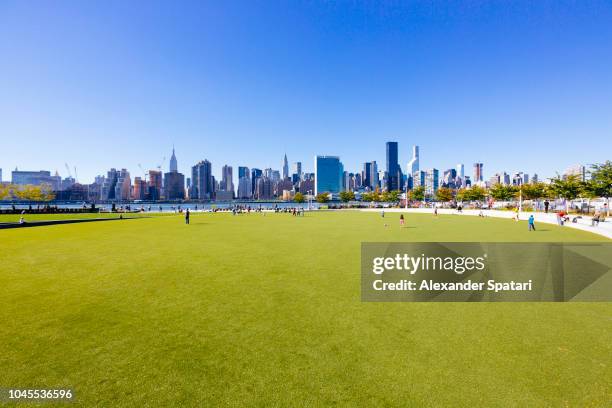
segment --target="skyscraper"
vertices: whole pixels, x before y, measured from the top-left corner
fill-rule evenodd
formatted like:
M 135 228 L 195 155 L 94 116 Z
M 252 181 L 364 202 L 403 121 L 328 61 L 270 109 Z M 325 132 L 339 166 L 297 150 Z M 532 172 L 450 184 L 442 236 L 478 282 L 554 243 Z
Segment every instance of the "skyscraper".
M 238 187 L 238 191 L 237 195 L 239 199 L 250 199 L 252 196 L 252 184 L 248 167 L 239 166 L 238 170 L 239 176 Z
M 148 199 L 153 200 L 160 200 L 162 193 L 162 172 L 158 170 L 149 170 Z
M 419 172 L 419 146 L 417 145 L 413 145 L 412 150 L 412 159 L 408 162 L 407 166 L 407 170 L 408 174 L 409 175 L 414 177 L 414 175 L 418 170 Z
M 284 180 L 288 178 L 289 178 L 289 168 L 288 163 L 287 156 L 285 153 L 284 157 L 282 171 L 282 179 Z
M 170 172 L 178 172 L 177 160 L 175 154 L 174 146 L 173 145 L 172 154 L 170 160 Z
M 373 162 L 368 162 L 364 163 L 363 178 L 362 183 L 363 187 L 367 188 L 371 191 L 375 191 L 378 186 L 378 170 L 376 161 L 371 161 Z
M 436 193 L 438 189 L 439 185 L 439 173 L 437 169 L 433 168 L 426 171 L 425 178 L 425 195 L 429 197 L 433 197 Z
M 223 191 L 234 192 L 233 177 L 233 170 L 232 166 L 226 165 L 225 164 L 222 168 L 222 179 L 220 185 L 220 190 Z
M 251 180 L 252 188 L 251 190 L 254 195 L 256 191 L 257 179 L 262 177 L 263 173 L 261 169 L 253 168 L 251 170 Z
M 474 163 L 474 177 L 473 182 L 475 183 L 482 182 L 483 180 L 483 163 Z
M 185 179 L 184 175 L 178 172 L 177 160 L 176 158 L 174 146 L 173 145 L 172 154 L 170 160 L 170 171 L 164 174 L 164 195 L 165 199 L 170 200 L 181 200 L 185 198 Z
M 190 198 L 205 200 L 210 200 L 214 198 L 214 183 L 212 175 L 212 164 L 207 160 L 199 162 L 192 167 L 191 187 Z
M 393 191 L 401 189 L 402 172 L 398 160 L 398 142 L 386 142 L 386 161 L 387 183 L 387 187 L 386 185 L 388 191 Z
M 342 189 L 343 166 L 338 156 L 315 156 L 315 194 L 326 193 L 339 193 Z
M 302 176 L 302 163 L 300 162 L 297 162 L 293 163 L 293 174 L 295 174 L 298 176 L 298 180 L 301 180 Z

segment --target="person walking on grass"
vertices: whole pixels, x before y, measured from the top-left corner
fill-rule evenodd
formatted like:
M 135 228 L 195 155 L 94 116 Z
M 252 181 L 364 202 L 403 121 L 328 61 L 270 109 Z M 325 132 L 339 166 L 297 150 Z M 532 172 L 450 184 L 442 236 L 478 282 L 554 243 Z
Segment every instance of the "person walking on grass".
M 185 223 L 188 225 L 190 222 L 190 211 L 188 208 L 185 213 Z
M 535 219 L 533 214 L 531 214 L 528 220 L 528 230 L 531 231 L 536 231 L 535 225 L 534 223 Z
M 404 214 L 400 214 L 400 227 L 403 228 L 405 224 Z

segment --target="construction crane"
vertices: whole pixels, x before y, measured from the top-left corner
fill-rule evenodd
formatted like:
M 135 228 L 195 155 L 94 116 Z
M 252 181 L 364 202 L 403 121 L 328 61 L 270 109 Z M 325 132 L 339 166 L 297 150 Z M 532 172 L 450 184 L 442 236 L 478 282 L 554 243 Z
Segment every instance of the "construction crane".
M 166 157 L 163 157 L 161 164 L 160 163 L 157 167 L 157 168 L 160 172 L 162 168 L 162 167 L 165 163 Z
M 69 165 L 66 163 L 65 162 L 65 167 L 67 171 L 69 177 L 72 178 L 72 176 Z
M 138 166 L 141 171 L 143 175 L 143 178 L 146 184 L 147 181 L 147 172 L 145 172 L 141 164 L 138 164 Z

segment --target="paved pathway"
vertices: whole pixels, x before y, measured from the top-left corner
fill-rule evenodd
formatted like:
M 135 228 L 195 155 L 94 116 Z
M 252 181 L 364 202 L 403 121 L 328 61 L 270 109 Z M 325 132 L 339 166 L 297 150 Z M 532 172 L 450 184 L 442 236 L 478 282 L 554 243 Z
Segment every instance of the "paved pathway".
M 591 216 L 584 216 L 575 223 L 570 222 L 574 215 L 570 215 L 570 221 L 565 223 L 564 226 L 598 234 L 606 237 L 612 239 L 612 217 L 607 218 L 605 222 L 600 223 L 595 227 L 591 226 Z M 544 223 L 557 224 L 556 213 L 528 212 L 521 212 L 519 218 L 522 220 L 527 220 L 531 214 L 534 214 L 536 223 Z M 432 214 L 434 209 L 428 208 L 412 208 L 408 209 L 390 208 L 385 208 L 384 212 L 399 212 Z M 483 210 L 484 216 L 513 219 L 515 213 L 511 211 L 489 210 Z M 442 214 L 461 215 L 478 216 L 481 210 L 476 210 L 466 209 L 459 213 L 454 209 L 439 209 L 437 213 Z M 379 212 L 383 209 L 364 209 L 361 211 L 368 211 Z

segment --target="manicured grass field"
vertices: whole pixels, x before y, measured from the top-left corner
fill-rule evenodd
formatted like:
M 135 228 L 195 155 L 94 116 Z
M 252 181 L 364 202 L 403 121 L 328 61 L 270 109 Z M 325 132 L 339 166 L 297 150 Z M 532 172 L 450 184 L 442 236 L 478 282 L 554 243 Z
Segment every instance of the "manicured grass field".
M 611 403 L 612 305 L 603 303 L 362 303 L 360 299 L 360 242 L 365 241 L 606 241 L 603 237 L 543 223 L 536 233 L 528 233 L 526 224 L 503 219 L 453 216 L 408 215 L 406 229 L 399 229 L 398 215 L 356 212 L 319 212 L 296 218 L 288 214 L 193 214 L 190 226 L 179 216 L 155 217 L 108 223 L 88 223 L 0 231 L 0 387 L 74 387 L 78 406 L 124 406 L 372 406 L 603 407 Z

